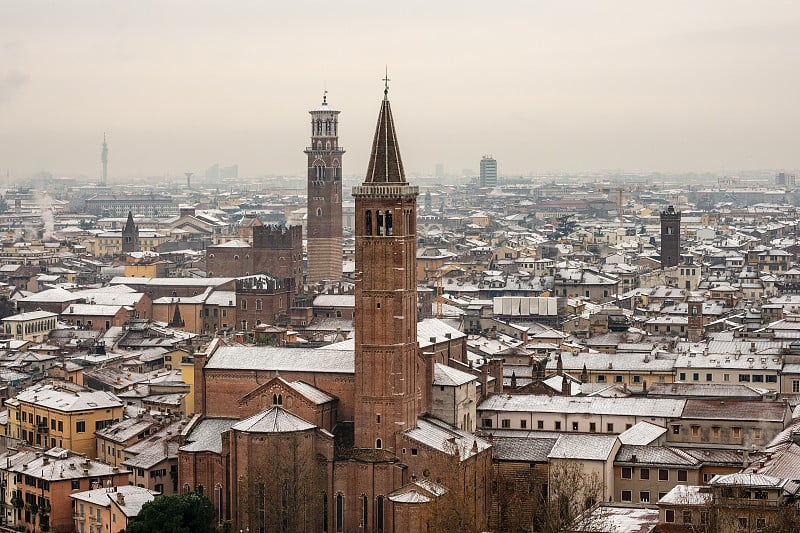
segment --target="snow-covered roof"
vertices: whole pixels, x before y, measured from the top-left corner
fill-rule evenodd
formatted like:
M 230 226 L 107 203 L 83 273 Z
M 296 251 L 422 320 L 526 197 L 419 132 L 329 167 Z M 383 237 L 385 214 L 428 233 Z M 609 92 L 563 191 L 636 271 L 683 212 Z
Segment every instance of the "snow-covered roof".
M 289 412 L 278 406 L 274 406 L 268 410 L 257 414 L 243 420 L 233 425 L 232 429 L 243 432 L 252 433 L 286 433 L 300 431 L 306 431 L 318 427 Z
M 551 459 L 578 459 L 604 461 L 608 459 L 618 438 L 614 435 L 580 434 L 567 433 L 560 436 L 547 457 Z
M 266 347 L 262 346 L 222 346 L 215 351 L 204 367 L 208 370 L 233 370 L 237 369 L 246 370 L 264 370 L 292 372 L 311 372 L 354 373 L 354 354 L 350 351 L 303 348 Z
M 435 365 L 433 386 L 459 386 L 468 383 L 477 379 L 477 377 L 473 375 L 445 365 L 437 363 Z

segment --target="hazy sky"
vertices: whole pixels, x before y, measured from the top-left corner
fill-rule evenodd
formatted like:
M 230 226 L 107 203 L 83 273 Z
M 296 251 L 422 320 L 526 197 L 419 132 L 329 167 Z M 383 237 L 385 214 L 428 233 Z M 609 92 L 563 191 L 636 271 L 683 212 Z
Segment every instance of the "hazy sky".
M 240 175 L 305 174 L 309 110 L 317 105 L 327 87 L 330 103 L 342 111 L 340 131 L 345 175 L 364 175 L 381 96 L 384 65 L 389 66 L 390 94 L 404 162 L 410 174 L 431 174 L 437 162 L 450 174 L 477 167 L 481 154 L 494 154 L 502 176 L 559 170 L 718 171 L 765 168 L 794 170 L 800 167 L 800 1 L 784 1 L 502 1 L 249 1 L 0 1 L 0 172 L 23 177 L 43 168 L 58 175 L 99 176 L 102 132 L 109 132 L 110 176 L 177 175 L 188 169 L 199 173 L 215 162 L 240 165 Z

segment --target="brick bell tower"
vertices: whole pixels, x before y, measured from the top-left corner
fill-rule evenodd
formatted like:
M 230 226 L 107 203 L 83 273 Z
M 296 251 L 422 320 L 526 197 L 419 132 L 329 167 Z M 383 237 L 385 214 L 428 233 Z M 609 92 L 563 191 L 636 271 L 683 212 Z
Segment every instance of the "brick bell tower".
M 356 266 L 355 291 L 355 447 L 360 448 L 386 449 L 395 453 L 395 434 L 415 426 L 418 415 L 423 412 L 427 396 L 425 390 L 425 365 L 417 346 L 417 303 L 415 274 L 416 240 L 416 202 L 418 187 L 410 185 L 405 178 L 388 97 L 388 79 L 381 106 L 366 177 L 362 185 L 353 188 L 352 193 L 355 200 L 355 258 Z
M 340 280 L 342 276 L 342 173 L 341 164 L 344 151 L 338 144 L 338 116 L 340 111 L 328 106 L 326 93 L 324 95 L 322 104 L 311 111 L 311 145 L 304 150 L 308 157 L 307 216 L 307 283 L 314 283 L 324 280 Z

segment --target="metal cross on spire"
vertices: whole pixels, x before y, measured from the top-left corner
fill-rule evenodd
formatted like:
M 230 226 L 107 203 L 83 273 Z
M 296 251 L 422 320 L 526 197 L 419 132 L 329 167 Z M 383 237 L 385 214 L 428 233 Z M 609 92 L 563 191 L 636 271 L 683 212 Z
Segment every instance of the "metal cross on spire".
M 384 76 L 383 80 L 385 83 L 385 87 L 384 94 L 386 98 L 388 95 L 388 85 L 389 81 L 391 81 L 388 77 L 388 65 L 386 66 L 385 77 Z

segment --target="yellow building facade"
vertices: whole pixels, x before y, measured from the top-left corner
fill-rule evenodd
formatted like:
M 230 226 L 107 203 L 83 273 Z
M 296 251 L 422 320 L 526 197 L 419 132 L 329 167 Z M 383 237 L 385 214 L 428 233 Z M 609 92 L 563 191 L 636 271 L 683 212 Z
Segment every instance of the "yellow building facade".
M 49 448 L 56 447 L 65 448 L 92 458 L 96 457 L 96 444 L 95 431 L 122 420 L 123 416 L 123 403 L 112 394 L 101 391 L 85 391 L 54 385 L 38 385 L 24 390 L 6 402 L 8 410 L 8 430 L 9 436 L 26 442 L 34 447 Z

